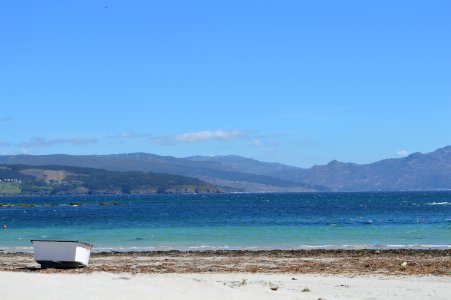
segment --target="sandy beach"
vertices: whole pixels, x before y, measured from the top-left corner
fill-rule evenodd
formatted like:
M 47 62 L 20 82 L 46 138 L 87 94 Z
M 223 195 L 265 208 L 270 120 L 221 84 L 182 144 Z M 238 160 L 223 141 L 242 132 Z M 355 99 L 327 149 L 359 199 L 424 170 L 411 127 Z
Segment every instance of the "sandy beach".
M 18 272 L 0 272 L 0 299 L 46 299 L 106 299 L 110 300 L 119 299 L 225 299 L 346 299 L 450 299 L 451 293 L 449 289 L 451 282 L 451 277 L 427 276 L 396 276 L 376 275 L 352 276 L 336 275 L 332 276 L 316 275 L 282 274 L 219 273 L 205 274 L 151 274 L 109 273 L 99 272 L 83 274 L 37 274 Z
M 451 293 L 451 250 L 407 250 L 271 250 L 249 251 L 240 250 L 222 251 L 191 251 L 115 252 L 93 253 L 89 268 L 66 270 L 54 269 L 42 269 L 34 262 L 31 253 L 10 253 L 0 252 L 0 299 L 142 299 L 451 299 Z

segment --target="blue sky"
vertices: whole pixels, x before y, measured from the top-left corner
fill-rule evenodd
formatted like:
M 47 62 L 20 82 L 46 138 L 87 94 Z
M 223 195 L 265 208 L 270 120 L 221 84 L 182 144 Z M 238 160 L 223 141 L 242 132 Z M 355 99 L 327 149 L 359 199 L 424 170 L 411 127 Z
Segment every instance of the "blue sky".
M 235 154 L 267 161 L 275 161 L 303 167 L 326 163 L 333 159 L 365 163 L 418 151 L 428 152 L 451 143 L 451 1 L 120 1 L 115 0 L 95 1 L 0 1 L 0 154 L 48 154 L 52 153 L 95 154 L 142 152 L 178 156 Z

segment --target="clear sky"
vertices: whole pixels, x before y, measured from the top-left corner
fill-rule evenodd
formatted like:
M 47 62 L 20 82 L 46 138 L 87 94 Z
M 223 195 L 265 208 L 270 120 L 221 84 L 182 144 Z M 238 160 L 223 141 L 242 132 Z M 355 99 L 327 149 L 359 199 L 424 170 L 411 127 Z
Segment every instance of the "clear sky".
M 120 1 L 116 0 L 30 1 L 0 1 L 0 154 L 48 154 L 52 153 L 95 154 L 142 152 L 176 156 L 235 154 L 266 161 L 275 161 L 303 167 L 326 163 L 333 159 L 365 163 L 418 151 L 427 152 L 451 144 L 451 1 L 396 1 L 296 0 L 263 1 Z

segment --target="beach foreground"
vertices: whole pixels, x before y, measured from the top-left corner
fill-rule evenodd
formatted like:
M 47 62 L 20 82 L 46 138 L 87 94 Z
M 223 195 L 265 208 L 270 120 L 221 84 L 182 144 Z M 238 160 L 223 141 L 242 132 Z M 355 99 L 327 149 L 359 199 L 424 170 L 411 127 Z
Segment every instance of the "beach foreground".
M 247 299 L 427 299 L 451 299 L 451 269 L 450 264 L 451 250 L 414 250 L 410 249 L 388 250 L 270 250 L 248 251 L 244 250 L 214 251 L 161 251 L 139 252 L 111 252 L 93 253 L 89 267 L 69 270 L 51 269 L 41 269 L 34 261 L 31 253 L 0 252 L 0 299 L 109 299 Z
M 0 272 L 0 299 L 30 299 L 41 300 L 63 299 L 67 300 L 76 299 L 163 299 L 167 300 L 176 299 L 244 299 L 248 300 L 257 299 L 406 299 L 449 299 L 451 295 L 449 288 L 451 281 L 451 277 L 429 276 L 406 276 L 366 275 L 362 276 L 326 275 L 272 274 L 228 273 L 196 274 L 142 274 L 97 272 L 84 274 L 50 274 L 15 272 Z

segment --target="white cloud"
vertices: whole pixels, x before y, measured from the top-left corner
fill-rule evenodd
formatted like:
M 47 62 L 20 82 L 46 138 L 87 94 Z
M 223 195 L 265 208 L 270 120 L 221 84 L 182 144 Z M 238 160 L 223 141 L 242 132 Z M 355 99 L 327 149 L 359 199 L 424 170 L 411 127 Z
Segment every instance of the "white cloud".
M 20 148 L 19 151 L 21 154 L 32 154 L 35 152 L 31 149 L 27 148 L 23 147 L 24 148 Z
M 172 139 L 176 141 L 185 142 L 193 142 L 209 140 L 217 139 L 222 140 L 228 140 L 242 137 L 244 135 L 241 131 L 237 130 L 228 131 L 220 130 L 216 130 L 214 131 L 203 131 L 186 133 L 178 135 L 173 136 Z
M 153 136 L 149 134 L 141 134 L 134 132 L 125 130 L 118 133 L 112 135 L 108 135 L 106 136 L 107 138 L 120 139 L 149 139 L 153 138 Z
M 261 139 L 257 138 L 253 140 L 252 139 L 251 143 L 256 146 L 261 146 L 262 144 L 262 143 Z
M 116 136 L 123 138 L 133 138 L 137 136 L 135 133 L 127 131 L 123 131 L 117 134 L 119 135 Z
M 185 142 L 195 142 L 213 140 L 230 140 L 240 138 L 249 135 L 243 131 L 237 130 L 232 130 L 228 131 L 224 130 L 209 130 L 193 132 L 163 136 L 155 136 L 157 135 L 138 133 L 124 130 L 116 134 L 107 136 L 109 138 L 126 140 L 127 139 L 140 139 L 144 140 L 149 141 L 156 144 L 164 144 L 168 145 L 176 143 Z
M 405 157 L 409 155 L 410 153 L 409 151 L 405 150 L 398 150 L 396 153 L 398 156 Z

